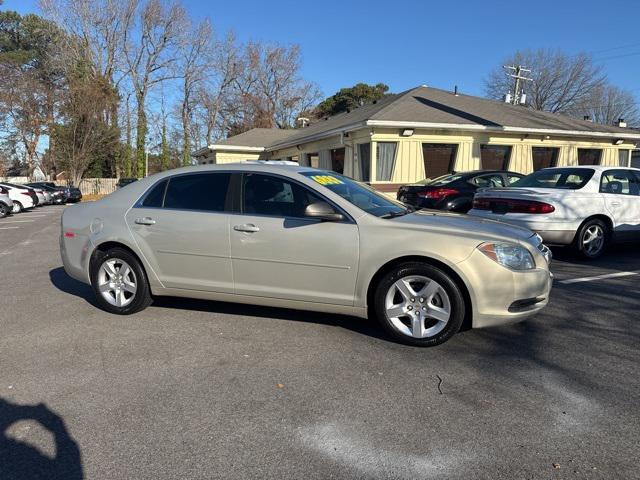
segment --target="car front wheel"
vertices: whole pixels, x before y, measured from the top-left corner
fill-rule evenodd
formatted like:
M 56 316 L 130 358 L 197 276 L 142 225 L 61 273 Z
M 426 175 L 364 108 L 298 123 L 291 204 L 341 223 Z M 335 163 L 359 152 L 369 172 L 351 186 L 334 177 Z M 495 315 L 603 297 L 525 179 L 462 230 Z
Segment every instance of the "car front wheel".
M 152 303 L 151 294 L 146 275 L 138 259 L 127 250 L 115 247 L 105 252 L 98 252 L 91 265 L 91 283 L 99 306 L 110 313 L 125 315 L 135 313 L 144 309 Z
M 382 327 L 394 338 L 405 344 L 425 347 L 438 345 L 446 341 L 459 331 L 464 319 L 465 305 L 461 291 L 453 279 L 446 273 L 440 269 L 430 265 L 421 263 L 406 263 L 396 267 L 383 277 L 376 288 L 374 303 L 375 314 Z

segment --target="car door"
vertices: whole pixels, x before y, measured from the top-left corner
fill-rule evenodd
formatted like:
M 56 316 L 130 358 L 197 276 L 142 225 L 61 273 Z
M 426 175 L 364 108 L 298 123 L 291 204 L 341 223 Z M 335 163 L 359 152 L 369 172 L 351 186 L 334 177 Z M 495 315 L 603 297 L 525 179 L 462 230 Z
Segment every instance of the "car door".
M 126 214 L 126 221 L 141 251 L 165 287 L 225 293 L 233 293 L 233 280 L 230 256 L 229 233 L 229 215 L 226 210 L 227 196 L 231 174 L 223 172 L 203 172 L 192 174 L 175 175 L 158 183 Z
M 359 238 L 357 225 L 347 216 L 341 221 L 323 221 L 304 217 L 305 206 L 320 201 L 328 201 L 319 194 L 306 186 L 287 177 L 260 173 L 245 173 L 240 180 L 240 213 L 231 216 L 231 251 L 235 290 L 237 294 L 342 305 L 353 305 L 359 253 Z
M 613 169 L 603 172 L 600 184 L 600 192 L 604 199 L 605 205 L 614 220 L 614 230 L 617 235 L 623 239 L 637 235 L 640 231 L 640 181 L 634 172 L 630 170 L 618 169 Z

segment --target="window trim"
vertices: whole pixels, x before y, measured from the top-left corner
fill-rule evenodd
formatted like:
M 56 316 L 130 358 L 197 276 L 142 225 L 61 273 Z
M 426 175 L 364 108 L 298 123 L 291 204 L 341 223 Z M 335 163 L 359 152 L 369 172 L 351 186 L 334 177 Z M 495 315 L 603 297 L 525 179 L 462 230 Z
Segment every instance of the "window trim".
M 604 148 L 576 147 L 576 165 L 582 167 L 589 167 L 602 166 L 602 164 L 604 153 Z M 580 150 L 597 151 L 599 152 L 597 163 L 591 164 L 580 164 Z
M 288 181 L 297 185 L 304 189 L 311 191 L 314 195 L 319 197 L 334 208 L 335 210 L 343 215 L 344 219 L 340 221 L 330 223 L 340 223 L 357 224 L 352 216 L 342 208 L 319 191 L 297 180 L 290 177 L 269 172 L 253 171 L 238 172 L 240 180 L 237 186 L 237 194 L 239 211 L 235 212 L 229 212 L 230 214 L 248 216 L 300 220 L 307 221 L 311 223 L 320 223 L 325 222 L 321 219 L 308 217 L 262 214 L 248 212 L 244 212 L 244 176 L 247 174 L 256 174 L 274 177 Z

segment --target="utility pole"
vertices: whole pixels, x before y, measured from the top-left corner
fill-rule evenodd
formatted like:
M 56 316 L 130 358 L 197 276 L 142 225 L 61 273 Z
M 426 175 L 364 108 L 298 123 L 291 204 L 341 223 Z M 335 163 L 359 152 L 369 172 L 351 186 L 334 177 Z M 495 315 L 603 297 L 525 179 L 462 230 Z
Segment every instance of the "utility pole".
M 521 82 L 526 81 L 532 81 L 533 79 L 520 75 L 524 72 L 531 73 L 531 70 L 524 67 L 520 65 L 516 66 L 510 65 L 512 66 L 503 66 L 507 71 L 507 75 L 515 79 L 514 90 L 513 96 L 510 99 L 508 95 L 506 98 L 506 101 L 515 105 L 522 103 L 525 104 L 526 96 L 523 91 Z

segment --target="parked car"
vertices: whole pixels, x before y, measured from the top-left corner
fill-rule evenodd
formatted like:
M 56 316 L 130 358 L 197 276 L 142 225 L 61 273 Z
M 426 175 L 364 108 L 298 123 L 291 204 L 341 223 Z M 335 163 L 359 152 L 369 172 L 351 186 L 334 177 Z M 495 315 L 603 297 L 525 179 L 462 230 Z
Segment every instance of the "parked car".
M 7 216 L 12 212 L 13 206 L 13 202 L 9 196 L 9 192 L 8 188 L 0 185 L 0 218 L 3 218 Z
M 474 195 L 479 188 L 496 187 L 507 187 L 525 176 L 516 172 L 504 171 L 498 171 L 479 170 L 475 171 L 448 174 L 432 179 L 423 180 L 414 184 L 400 186 L 397 194 L 397 200 L 417 208 L 425 208 L 451 211 L 465 213 L 471 209 Z
M 138 181 L 138 179 L 136 178 L 120 178 L 116 185 L 117 188 L 121 188 L 134 182 Z
M 38 199 L 37 207 L 38 206 L 43 206 L 47 204 L 47 198 L 42 189 L 30 187 L 25 185 L 19 185 L 21 186 L 29 189 L 35 193 Z
M 40 188 L 51 195 L 51 203 L 56 204 L 62 204 L 66 202 L 66 198 L 65 189 L 54 185 L 50 187 L 49 182 L 35 182 L 27 184 L 28 186 Z
M 34 192 L 31 191 L 27 188 L 11 184 L 4 183 L 0 183 L 0 186 L 7 190 L 10 198 L 13 202 L 13 206 L 12 213 L 19 213 L 26 209 L 34 208 L 37 203 L 37 197 Z
M 530 229 L 540 234 L 546 243 L 553 245 L 572 245 L 584 258 L 591 259 L 601 256 L 611 241 L 630 241 L 640 239 L 640 169 L 602 166 L 560 167 L 543 169 L 527 176 L 508 189 L 494 189 L 478 192 L 475 197 L 473 209 L 469 213 L 473 215 L 499 220 Z
M 72 185 L 68 186 L 66 191 L 67 197 L 67 202 L 70 203 L 75 203 L 80 202 L 82 198 L 82 194 L 80 189 L 79 188 Z
M 371 313 L 394 338 L 413 345 L 430 346 L 444 342 L 458 331 L 465 317 L 477 328 L 519 321 L 536 313 L 547 304 L 551 285 L 548 251 L 538 236 L 526 229 L 445 212 L 424 211 L 416 212 L 361 183 L 329 171 L 289 165 L 226 164 L 182 168 L 149 176 L 96 202 L 69 207 L 63 212 L 60 245 L 64 268 L 69 275 L 92 286 L 100 307 L 115 314 L 131 314 L 149 306 L 153 296 L 171 295 L 365 316 Z

